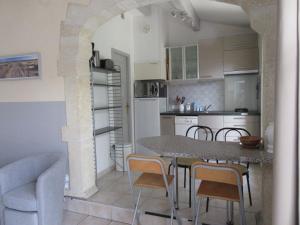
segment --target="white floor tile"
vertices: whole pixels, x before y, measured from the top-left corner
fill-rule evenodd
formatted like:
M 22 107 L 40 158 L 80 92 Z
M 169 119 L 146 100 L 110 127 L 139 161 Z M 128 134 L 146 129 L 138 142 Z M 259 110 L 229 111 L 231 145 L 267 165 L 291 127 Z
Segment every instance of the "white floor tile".
M 95 217 L 89 216 L 87 218 L 82 221 L 79 225 L 107 225 L 111 223 L 111 221 L 109 220 L 107 220 Z
M 77 225 L 81 223 L 79 222 L 82 222 L 86 217 L 87 219 L 87 215 L 79 214 L 80 213 L 75 213 L 68 211 L 65 210 L 64 212 L 63 219 L 63 223 L 61 224 L 66 225 Z

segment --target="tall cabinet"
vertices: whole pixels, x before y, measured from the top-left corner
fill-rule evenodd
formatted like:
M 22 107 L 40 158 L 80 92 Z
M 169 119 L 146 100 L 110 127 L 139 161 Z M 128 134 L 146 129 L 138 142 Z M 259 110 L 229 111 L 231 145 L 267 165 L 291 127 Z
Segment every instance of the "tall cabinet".
M 115 165 L 124 168 L 124 150 L 122 146 L 124 142 L 123 137 L 123 121 L 122 117 L 123 109 L 122 104 L 121 79 L 120 70 L 116 69 L 110 69 L 95 68 L 91 67 L 91 77 L 90 81 L 92 93 L 92 105 L 94 133 L 94 144 L 96 157 L 95 158 L 101 161 L 109 158 L 114 161 Z M 101 145 L 97 146 L 98 138 L 101 140 Z M 105 152 L 105 145 L 108 145 L 108 152 Z M 96 168 L 100 165 L 96 164 Z M 123 165 L 118 165 L 119 162 Z

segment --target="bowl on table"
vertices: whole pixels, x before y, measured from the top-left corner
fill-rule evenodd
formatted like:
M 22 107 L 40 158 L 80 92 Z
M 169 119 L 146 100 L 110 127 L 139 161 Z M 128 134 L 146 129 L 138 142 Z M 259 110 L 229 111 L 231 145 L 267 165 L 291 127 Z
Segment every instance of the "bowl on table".
M 260 145 L 262 140 L 261 137 L 255 136 L 244 136 L 240 137 L 240 143 L 242 147 L 247 148 L 258 148 Z

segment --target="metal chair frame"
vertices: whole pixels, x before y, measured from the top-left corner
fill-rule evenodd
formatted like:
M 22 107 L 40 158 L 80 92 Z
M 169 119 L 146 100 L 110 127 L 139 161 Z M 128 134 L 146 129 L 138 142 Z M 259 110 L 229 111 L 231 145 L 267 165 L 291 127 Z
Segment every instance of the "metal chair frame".
M 243 184 L 239 173 L 236 169 L 228 167 L 217 166 L 209 165 L 208 165 L 197 164 L 192 166 L 192 196 L 193 194 L 192 209 L 193 221 L 195 221 L 194 225 L 198 225 L 199 221 L 201 225 L 201 220 L 199 216 L 199 213 L 201 205 L 201 197 L 199 197 L 197 203 L 196 202 L 196 197 L 195 182 L 196 178 L 195 177 L 196 173 L 195 173 L 197 168 L 203 168 L 213 170 L 217 170 L 228 171 L 233 172 L 236 176 L 239 195 L 240 201 L 239 200 L 240 220 L 240 224 L 242 225 L 246 225 L 246 221 L 244 205 L 243 192 Z M 227 214 L 227 224 L 233 224 L 232 220 L 233 220 L 234 209 L 233 208 L 233 202 L 231 201 L 227 201 L 226 208 Z
M 176 209 L 175 210 L 174 197 L 175 184 L 175 180 L 174 178 L 170 186 L 169 187 L 168 183 L 164 166 L 160 160 L 158 159 L 152 158 L 148 158 L 145 156 L 141 157 L 135 156 L 130 156 L 130 154 L 127 158 L 128 175 L 131 191 L 132 191 L 134 208 L 134 213 L 131 225 L 134 225 L 135 221 L 136 220 L 137 220 L 137 224 L 140 224 L 139 218 L 138 207 L 141 195 L 142 188 L 139 188 L 138 193 L 137 200 L 135 197 L 135 188 L 133 184 L 133 178 L 129 164 L 130 160 L 137 160 L 150 162 L 154 162 L 159 164 L 161 169 L 161 175 L 163 176 L 165 187 L 167 191 L 167 193 L 171 193 L 171 197 L 169 194 L 168 197 L 170 202 L 171 210 L 171 215 L 170 217 L 171 221 L 171 225 L 173 225 L 173 220 L 175 215 L 176 220 L 179 220 Z M 180 220 L 178 224 L 181 224 Z
M 226 140 L 228 133 L 229 133 L 234 131 L 239 133 L 241 137 L 242 135 L 241 131 L 245 131 L 243 132 L 247 133 L 248 136 L 251 136 L 250 132 L 243 128 L 228 127 L 224 127 L 224 128 L 219 129 L 215 135 L 215 141 L 217 141 L 217 138 L 220 132 L 226 130 L 227 130 L 224 136 L 225 138 L 225 142 L 228 140 Z
M 194 133 L 194 139 L 196 139 L 196 134 L 198 133 L 199 135 L 199 130 L 201 130 L 201 129 L 205 131 L 206 135 L 205 141 L 206 140 L 207 142 L 208 138 L 208 134 L 207 129 L 210 132 L 211 136 L 211 141 L 215 140 L 214 139 L 214 137 L 212 129 L 210 127 L 197 125 L 192 125 L 194 126 L 189 127 L 187 131 L 186 130 L 186 135 L 187 137 L 189 133 L 192 128 L 196 128 L 197 126 L 197 128 Z
M 242 135 L 241 131 L 245 132 L 248 136 L 251 136 L 251 133 L 245 129 L 243 128 L 229 127 L 225 127 L 218 130 L 215 136 L 215 141 L 217 141 L 217 138 L 220 132 L 226 130 L 227 130 L 224 135 L 225 139 L 225 143 L 227 141 L 226 138 L 228 134 L 228 133 L 233 132 L 238 132 L 242 137 Z M 247 185 L 249 198 L 250 206 L 252 206 L 252 199 L 250 185 L 249 171 L 248 171 L 250 164 L 249 162 L 246 163 L 247 171 L 247 172 L 242 175 L 245 176 L 246 176 L 247 181 Z
M 186 132 L 186 137 L 188 137 L 188 135 L 191 129 L 196 128 L 197 128 L 194 132 L 194 139 L 196 139 L 196 136 L 197 132 L 199 136 L 199 130 L 201 130 L 201 129 L 205 131 L 205 139 L 207 142 L 210 132 L 211 137 L 211 141 L 215 140 L 214 139 L 214 137 L 212 129 L 210 127 L 197 125 L 191 125 Z M 189 169 L 189 207 L 191 207 L 191 167 L 187 166 L 182 166 L 184 165 L 177 164 L 178 167 L 183 168 L 184 168 L 184 189 L 186 186 L 186 169 Z M 172 165 L 173 164 L 170 164 L 168 170 L 168 174 L 170 174 L 170 169 Z

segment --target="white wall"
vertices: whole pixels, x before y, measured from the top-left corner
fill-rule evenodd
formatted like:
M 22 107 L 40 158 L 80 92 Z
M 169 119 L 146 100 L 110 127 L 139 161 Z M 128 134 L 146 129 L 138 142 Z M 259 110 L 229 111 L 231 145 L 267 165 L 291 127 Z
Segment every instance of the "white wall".
M 123 19 L 119 16 L 115 17 L 97 29 L 92 39 L 95 44 L 95 50 L 99 50 L 101 58 L 111 58 L 111 49 L 113 48 L 123 52 L 130 55 L 130 63 L 131 61 L 130 70 L 133 74 L 133 33 L 132 17 L 130 12 L 127 13 L 125 13 L 125 19 Z M 97 173 L 100 174 L 113 166 L 114 164 L 110 157 L 109 152 L 109 134 L 107 133 L 96 137 L 96 145 L 97 167 Z M 108 111 L 102 111 L 100 112 L 96 112 L 95 118 L 96 120 L 96 128 L 104 127 L 108 125 Z M 97 87 L 97 93 L 94 98 L 102 98 L 100 99 L 96 100 L 101 106 L 105 106 L 107 100 L 106 89 L 105 87 Z M 133 86 L 132 83 L 130 88 Z
M 162 51 L 164 46 L 166 33 L 164 29 L 164 22 L 162 18 L 163 13 L 162 9 L 158 6 L 152 5 L 150 9 L 152 13 L 148 16 L 138 16 L 134 17 L 133 23 L 134 27 L 133 26 L 134 36 L 134 52 L 135 62 L 139 63 L 150 62 L 157 62 L 162 60 Z M 147 27 L 149 28 L 148 32 L 144 31 Z
M 0 25 L 1 29 L 0 42 L 1 56 L 35 52 L 41 52 L 42 75 L 41 79 L 29 80 L 0 81 L 0 102 L 23 102 L 46 101 L 64 101 L 64 86 L 63 79 L 58 76 L 57 65 L 59 54 L 60 22 L 64 19 L 68 2 L 72 2 L 69 0 L 63 0 L 41 1 L 35 0 L 15 1 L 0 0 Z

